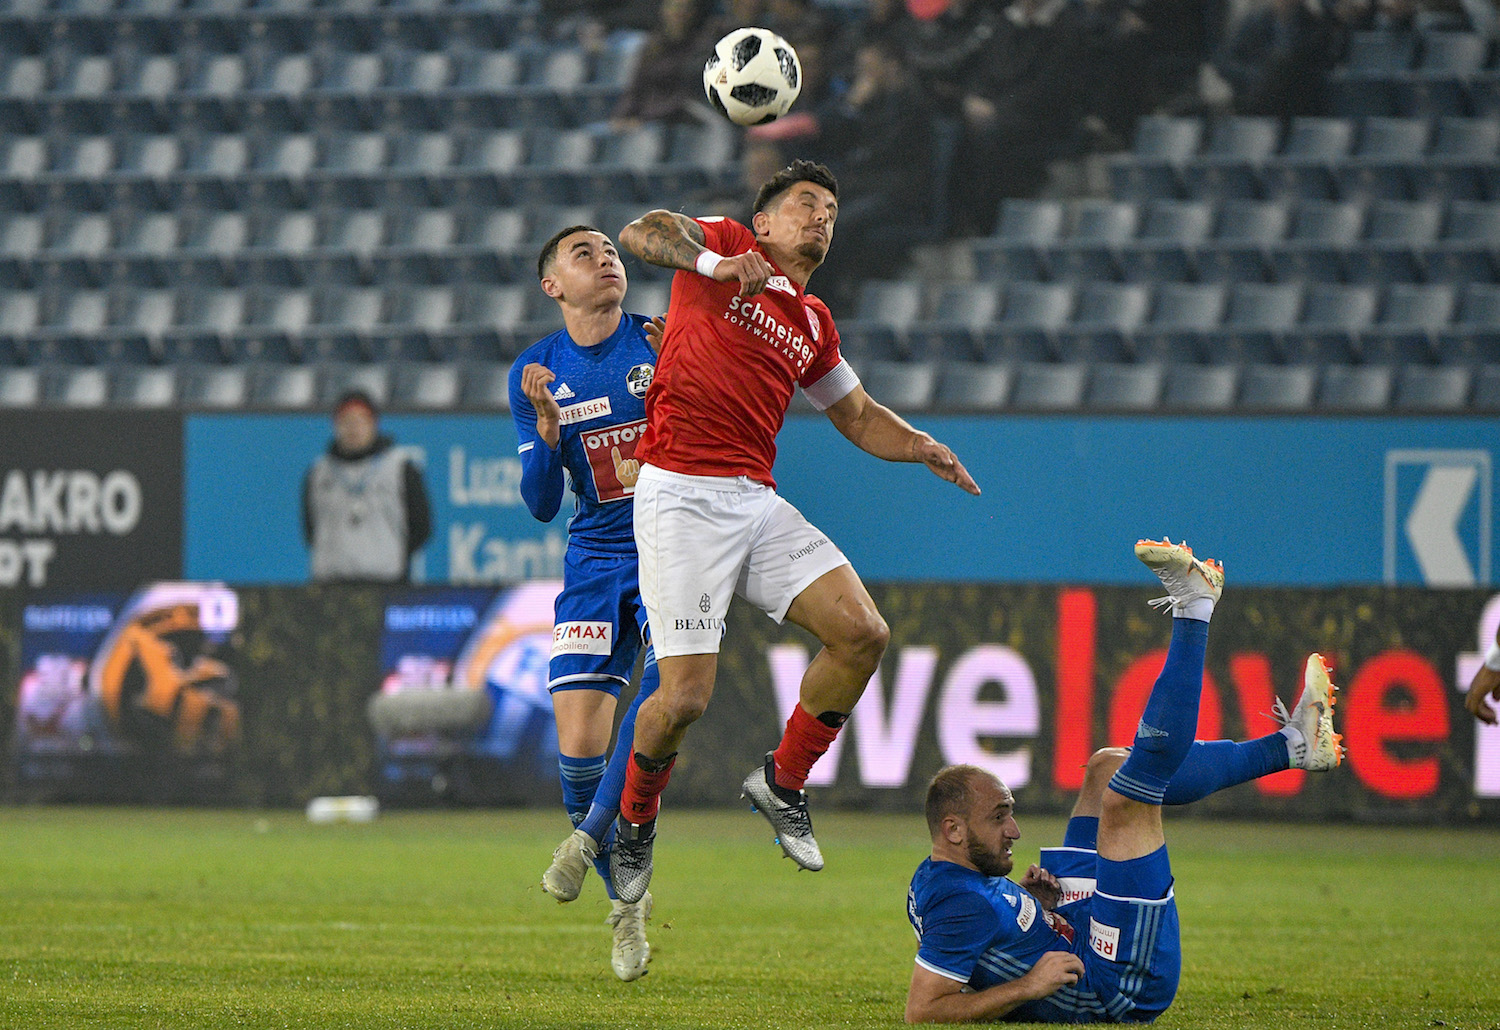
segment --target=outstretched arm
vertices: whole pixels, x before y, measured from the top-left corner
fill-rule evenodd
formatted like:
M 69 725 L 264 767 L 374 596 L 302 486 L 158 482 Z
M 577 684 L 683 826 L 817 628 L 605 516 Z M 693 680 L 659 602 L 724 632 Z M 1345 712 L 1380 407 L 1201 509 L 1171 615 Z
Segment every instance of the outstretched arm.
M 1465 705 L 1469 712 L 1482 722 L 1493 725 L 1497 722 L 1496 712 L 1489 702 L 1493 699 L 1500 700 L 1500 639 L 1492 643 L 1484 663 L 1476 673 L 1466 697 Z
M 981 490 L 953 452 L 928 434 L 918 430 L 869 396 L 862 386 L 857 385 L 851 393 L 827 408 L 825 413 L 841 433 L 862 450 L 885 460 L 897 462 L 921 462 L 939 477 L 974 495 L 980 494 Z
M 961 984 L 916 964 L 904 1012 L 907 1023 L 949 1023 L 999 1019 L 1026 1002 L 1048 997 L 1064 986 L 1076 983 L 1084 970 L 1083 962 L 1074 954 L 1064 951 L 1045 952 L 1026 974 L 1015 980 L 974 992 L 963 992 Z
M 740 281 L 740 295 L 747 296 L 761 292 L 773 271 L 769 263 L 759 252 L 751 250 L 739 255 L 727 256 L 706 249 L 703 227 L 691 218 L 662 209 L 649 212 L 624 227 L 618 239 L 623 247 L 646 262 L 662 267 L 695 272 L 720 282 Z

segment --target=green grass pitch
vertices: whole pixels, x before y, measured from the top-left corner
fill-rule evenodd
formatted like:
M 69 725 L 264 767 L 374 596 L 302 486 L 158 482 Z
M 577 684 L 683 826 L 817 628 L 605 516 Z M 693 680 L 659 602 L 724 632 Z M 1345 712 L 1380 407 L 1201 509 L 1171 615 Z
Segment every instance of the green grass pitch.
M 910 871 L 925 852 L 921 819 L 825 812 L 817 820 L 828 869 L 818 875 L 796 872 L 773 845 L 766 824 L 749 812 L 664 813 L 656 867 L 652 973 L 634 984 L 619 984 L 608 969 L 607 904 L 596 880 L 574 904 L 560 907 L 534 885 L 566 826 L 560 812 L 392 812 L 367 825 L 310 825 L 300 813 L 70 808 L 0 809 L 0 1027 L 7 1028 L 530 1028 L 782 1028 L 899 1026 L 915 948 L 903 904 Z M 1171 1028 L 1424 1027 L 1500 1030 L 1500 831 L 1201 822 L 1168 815 L 1186 957 L 1177 1003 L 1157 1025 Z M 1061 819 L 1025 817 L 1018 867 L 1060 837 Z

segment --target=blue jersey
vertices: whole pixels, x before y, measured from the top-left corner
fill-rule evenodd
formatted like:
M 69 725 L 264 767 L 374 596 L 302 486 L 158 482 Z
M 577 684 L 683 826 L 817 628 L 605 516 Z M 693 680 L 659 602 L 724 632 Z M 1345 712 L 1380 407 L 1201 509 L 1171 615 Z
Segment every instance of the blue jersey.
M 616 332 L 594 347 L 580 347 L 563 328 L 539 341 L 516 358 L 509 377 L 510 404 L 520 443 L 518 449 L 523 464 L 522 495 L 535 518 L 549 522 L 558 511 L 564 490 L 564 468 L 574 496 L 575 513 L 568 522 L 569 547 L 600 554 L 633 554 L 635 549 L 631 501 L 635 484 L 633 459 L 637 441 L 645 427 L 644 396 L 654 374 L 656 356 L 645 337 L 646 316 L 625 313 Z M 539 363 L 557 376 L 549 387 L 561 410 L 559 447 L 554 452 L 536 434 L 536 411 L 521 389 L 522 371 L 528 363 Z
M 1005 877 L 991 877 L 952 862 L 922 861 L 908 892 L 908 917 L 918 937 L 917 964 L 977 991 L 1023 977 L 1046 951 L 1068 951 L 1082 959 L 1086 972 L 1077 984 L 1063 987 L 1048 997 L 1020 1005 L 1005 1016 L 1006 1020 L 1032 1022 L 1150 1021 L 1167 1009 L 1175 993 L 1180 966 L 1175 904 L 1172 897 L 1150 900 L 1095 894 L 1066 906 L 1077 927 L 1059 914 L 1046 912 L 1031 894 Z

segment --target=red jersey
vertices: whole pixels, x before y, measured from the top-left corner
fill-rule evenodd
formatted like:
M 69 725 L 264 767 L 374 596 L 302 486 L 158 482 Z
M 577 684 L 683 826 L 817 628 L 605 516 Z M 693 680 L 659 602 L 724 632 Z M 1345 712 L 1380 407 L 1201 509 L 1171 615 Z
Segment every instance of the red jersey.
M 841 363 L 837 332 L 827 306 L 771 264 L 775 272 L 761 294 L 740 298 L 738 281 L 719 282 L 691 271 L 677 271 L 673 281 L 666 329 L 653 380 L 645 399 L 648 425 L 636 448 L 636 457 L 657 467 L 684 474 L 727 477 L 743 475 L 774 488 L 775 442 L 796 386 L 815 384 Z M 760 248 L 749 229 L 733 220 L 699 219 L 709 249 L 730 257 Z

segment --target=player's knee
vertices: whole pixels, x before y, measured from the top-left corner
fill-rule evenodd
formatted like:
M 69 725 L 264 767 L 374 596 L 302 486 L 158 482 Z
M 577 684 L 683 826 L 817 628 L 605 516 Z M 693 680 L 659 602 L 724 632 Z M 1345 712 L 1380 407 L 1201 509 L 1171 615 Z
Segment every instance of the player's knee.
M 1106 780 L 1123 764 L 1130 752 L 1130 748 L 1120 747 L 1105 747 L 1097 750 L 1092 754 L 1087 764 L 1087 775 L 1091 778 Z
M 712 684 L 685 683 L 680 685 L 660 699 L 660 711 L 668 723 L 675 727 L 682 727 L 693 723 L 705 713 L 712 693 Z
M 873 674 L 890 642 L 890 629 L 878 612 L 871 610 L 860 613 L 849 625 L 843 650 L 851 663 Z

